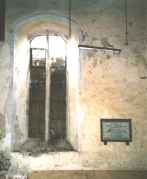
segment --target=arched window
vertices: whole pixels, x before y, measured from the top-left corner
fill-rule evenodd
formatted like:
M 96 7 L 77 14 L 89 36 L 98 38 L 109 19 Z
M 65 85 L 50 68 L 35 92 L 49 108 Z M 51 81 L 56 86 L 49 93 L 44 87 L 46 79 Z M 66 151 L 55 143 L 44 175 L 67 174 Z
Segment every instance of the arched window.
M 80 79 L 80 73 L 79 52 L 78 45 L 80 30 L 78 25 L 73 21 L 73 35 L 71 39 L 68 39 L 68 22 L 64 17 L 60 18 L 60 17 L 48 14 L 44 14 L 42 15 L 29 16 L 24 19 L 18 19 L 13 26 L 14 32 L 12 38 L 12 49 L 14 49 L 14 56 L 12 57 L 14 61 L 13 66 L 13 93 L 12 97 L 13 111 L 12 110 L 13 117 L 10 117 L 10 127 L 12 127 L 10 134 L 14 140 L 10 140 L 10 145 L 14 151 L 18 151 L 21 145 L 28 146 L 27 143 L 30 139 L 28 135 L 29 127 L 29 120 L 30 100 L 30 91 L 34 96 L 33 85 L 36 90 L 38 83 L 40 79 L 40 85 L 44 85 L 44 89 L 41 88 L 44 93 L 36 91 L 36 96 L 45 101 L 44 106 L 40 104 L 38 110 L 44 109 L 44 116 L 39 126 L 36 121 L 32 128 L 41 128 L 40 136 L 45 140 L 46 144 L 53 139 L 58 138 L 57 135 L 62 137 L 68 140 L 76 150 L 79 150 L 79 143 L 80 135 L 79 131 L 81 119 L 81 115 L 79 115 L 80 105 L 79 91 L 80 85 L 79 81 Z M 65 112 L 67 121 L 62 127 L 55 119 L 57 118 L 55 109 L 63 109 L 58 106 L 54 108 L 53 102 L 60 98 L 53 97 L 56 91 L 54 87 L 57 86 L 54 79 L 65 79 L 66 83 L 60 82 L 57 84 L 62 84 L 66 90 L 62 94 L 60 89 L 57 93 L 65 97 L 64 102 L 68 108 L 64 110 Z M 32 75 L 31 70 L 31 66 L 34 73 L 40 71 L 42 77 L 33 82 L 31 79 Z M 63 118 L 60 112 L 58 112 L 59 118 Z M 65 131 L 64 135 L 60 135 L 63 130 Z M 43 94 L 42 99 L 38 94 Z M 33 105 L 35 111 L 37 111 L 35 105 Z M 61 104 L 59 100 L 56 104 Z M 30 59 L 34 60 L 32 64 Z M 34 64 L 34 68 L 30 65 Z M 61 86 L 56 88 L 61 89 Z

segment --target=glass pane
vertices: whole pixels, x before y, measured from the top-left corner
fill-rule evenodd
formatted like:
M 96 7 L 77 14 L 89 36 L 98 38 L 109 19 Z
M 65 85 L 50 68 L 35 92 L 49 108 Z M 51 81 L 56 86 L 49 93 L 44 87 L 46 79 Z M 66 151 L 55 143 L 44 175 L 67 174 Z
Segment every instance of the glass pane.
M 42 48 L 47 49 L 47 40 L 46 36 L 38 36 L 34 38 L 31 42 L 31 48 Z
M 44 59 L 46 58 L 46 51 L 43 49 L 33 49 L 32 54 L 32 58 L 33 60 Z
M 48 49 L 49 46 L 49 54 L 50 58 L 56 59 L 56 58 L 65 60 L 66 52 L 66 44 L 64 40 L 59 36 L 49 36 L 49 39 L 47 43 L 47 36 L 38 36 L 34 38 L 31 42 L 31 48 L 37 48 Z M 34 58 L 42 58 L 43 55 L 41 54 L 44 52 L 34 52 L 33 57 Z
M 49 54 L 51 58 L 63 58 L 64 60 L 66 53 L 66 44 L 64 40 L 60 37 L 58 36 L 50 36 L 49 39 Z

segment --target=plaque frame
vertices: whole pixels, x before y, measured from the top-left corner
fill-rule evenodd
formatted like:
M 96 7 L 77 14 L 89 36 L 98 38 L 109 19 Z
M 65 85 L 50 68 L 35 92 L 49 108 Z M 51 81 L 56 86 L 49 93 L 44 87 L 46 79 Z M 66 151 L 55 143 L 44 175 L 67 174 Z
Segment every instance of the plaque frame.
M 125 142 L 127 146 L 128 145 L 129 145 L 131 141 L 132 143 L 132 119 L 122 119 L 118 118 L 120 119 L 101 119 L 100 121 L 101 131 L 100 129 L 101 133 L 101 141 L 104 142 L 104 145 L 107 145 L 108 142 Z M 103 127 L 104 123 L 108 123 L 106 122 L 113 123 L 128 123 L 128 127 L 129 125 L 128 130 L 129 134 L 128 139 L 113 139 L 115 138 L 108 139 L 104 139 L 104 134 Z

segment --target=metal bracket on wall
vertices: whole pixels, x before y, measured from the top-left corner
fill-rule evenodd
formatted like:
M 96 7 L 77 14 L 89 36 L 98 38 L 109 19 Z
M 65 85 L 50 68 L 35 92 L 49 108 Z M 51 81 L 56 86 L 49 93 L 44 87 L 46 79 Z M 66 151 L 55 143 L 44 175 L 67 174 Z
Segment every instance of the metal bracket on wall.
M 80 44 L 77 46 L 81 49 L 91 49 L 102 50 L 106 51 L 105 50 L 109 51 L 113 51 L 115 53 L 120 54 L 122 50 L 117 48 L 101 47 L 88 45 L 80 45 Z

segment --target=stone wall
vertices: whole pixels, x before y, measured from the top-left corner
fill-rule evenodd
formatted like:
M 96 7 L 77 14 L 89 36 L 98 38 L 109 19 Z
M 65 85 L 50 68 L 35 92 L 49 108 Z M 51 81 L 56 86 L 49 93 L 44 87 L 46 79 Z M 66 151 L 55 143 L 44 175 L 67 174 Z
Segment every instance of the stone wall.
M 146 6 L 147 8 L 146 0 L 128 0 L 128 40 L 129 44 L 125 46 L 125 29 L 124 4 L 124 0 L 111 0 L 107 1 L 99 0 L 74 0 L 72 12 L 73 19 L 78 24 L 81 30 L 80 39 L 80 44 L 84 44 L 100 46 L 111 46 L 122 49 L 121 54 L 117 55 L 110 52 L 98 50 L 79 50 L 80 56 L 79 60 L 80 64 L 80 77 L 77 76 L 79 87 L 76 96 L 78 103 L 72 103 L 70 113 L 74 120 L 75 110 L 74 105 L 78 105 L 77 115 L 75 121 L 72 121 L 73 124 L 78 123 L 77 136 L 73 135 L 78 138 L 78 147 L 79 153 L 60 154 L 50 155 L 46 156 L 45 163 L 42 165 L 42 158 L 38 158 L 24 159 L 23 161 L 31 161 L 31 168 L 41 169 L 67 168 L 71 165 L 71 168 L 83 168 L 110 169 L 114 170 L 121 169 L 147 169 L 147 146 L 146 139 L 147 123 L 146 119 L 147 111 L 147 80 L 147 68 L 146 35 L 147 25 L 145 19 L 147 17 Z M 59 16 L 67 16 L 68 7 L 67 2 L 62 0 L 59 3 L 57 0 L 47 1 L 39 1 L 28 0 L 24 1 L 16 0 L 13 1 L 7 0 L 7 25 L 6 42 L 0 46 L 0 71 L 1 75 L 0 96 L 1 101 L 0 110 L 2 118 L 5 118 L 5 122 L 0 123 L 7 126 L 7 132 L 14 129 L 8 125 L 10 119 L 17 117 L 12 115 L 15 111 L 12 100 L 13 96 L 12 92 L 13 64 L 13 45 L 11 43 L 13 24 L 21 18 L 43 13 L 55 14 Z M 109 143 L 106 147 L 100 140 L 100 118 L 131 118 L 133 127 L 133 140 L 128 147 L 123 143 Z M 9 135 L 6 135 L 7 142 L 9 143 Z M 15 158 L 22 161 L 22 156 Z M 73 94 L 76 92 L 69 91 Z

